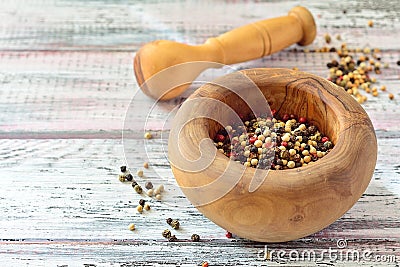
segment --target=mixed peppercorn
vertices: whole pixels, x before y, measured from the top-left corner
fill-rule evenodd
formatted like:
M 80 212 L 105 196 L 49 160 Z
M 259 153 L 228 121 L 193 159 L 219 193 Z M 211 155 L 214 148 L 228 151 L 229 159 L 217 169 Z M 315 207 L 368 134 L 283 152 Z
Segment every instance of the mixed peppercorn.
M 370 73 L 381 74 L 383 68 L 388 68 L 388 64 L 382 63 L 379 54 L 379 49 L 372 50 L 368 48 L 351 50 L 347 48 L 346 44 L 342 44 L 340 49 L 335 51 L 339 57 L 338 60 L 333 60 L 327 63 L 327 66 L 329 70 L 329 75 L 328 80 L 344 88 L 349 94 L 354 96 L 359 103 L 363 103 L 367 100 L 367 96 L 360 94 L 361 90 L 368 94 L 372 94 L 376 98 L 379 94 L 378 86 L 375 86 L 378 80 L 374 77 L 370 77 Z M 382 85 L 380 88 L 381 92 L 386 91 L 386 86 Z M 394 95 L 390 93 L 388 95 L 389 99 L 393 99 Z M 359 53 L 360 55 L 356 57 L 355 53 Z
M 245 121 L 243 125 L 229 125 L 217 132 L 214 139 L 214 143 L 218 150 L 233 160 L 238 161 L 248 167 L 277 170 L 290 169 L 307 165 L 325 156 L 333 148 L 333 144 L 328 137 L 323 135 L 316 126 L 309 123 L 307 119 L 303 117 L 298 118 L 294 115 L 285 114 L 280 117 L 275 110 L 272 110 L 273 117 L 261 117 L 255 118 Z

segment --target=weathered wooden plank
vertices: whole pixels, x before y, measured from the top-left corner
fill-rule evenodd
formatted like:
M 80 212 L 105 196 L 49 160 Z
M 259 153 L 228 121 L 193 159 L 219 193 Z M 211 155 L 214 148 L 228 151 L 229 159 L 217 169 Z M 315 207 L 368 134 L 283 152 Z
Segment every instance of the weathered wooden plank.
M 185 199 L 174 180 L 164 153 L 160 149 L 160 143 L 156 140 L 147 144 L 151 166 L 151 170 L 145 172 L 145 178 L 135 178 L 142 186 L 146 180 L 152 181 L 155 185 L 163 183 L 167 189 L 162 202 L 136 194 L 129 184 L 121 184 L 117 178 L 119 166 L 124 163 L 122 143 L 118 140 L 110 140 L 54 139 L 52 140 L 2 140 L 0 147 L 0 178 L 0 210 L 3 215 L 0 219 L 0 228 L 4 230 L 1 235 L 1 239 L 69 239 L 127 239 L 131 238 L 143 240 L 152 239 L 161 239 L 160 233 L 167 226 L 164 221 L 167 217 L 180 217 L 184 231 L 179 233 L 189 238 L 191 233 L 197 232 L 207 239 L 222 237 L 224 232 L 198 213 Z M 340 220 L 316 236 L 327 238 L 339 237 L 400 239 L 400 229 L 397 223 L 400 210 L 396 208 L 400 205 L 399 166 L 388 165 L 386 161 L 396 161 L 397 153 L 388 153 L 399 139 L 380 139 L 380 151 L 376 173 L 369 189 L 360 201 Z M 131 147 L 125 147 L 126 155 L 136 155 L 127 159 L 133 172 L 140 167 L 146 154 L 141 145 L 141 140 L 136 140 Z M 140 198 L 146 198 L 153 207 L 152 211 L 141 215 L 136 213 L 135 208 Z M 138 225 L 138 231 L 132 234 L 126 228 L 131 221 Z M 374 233 L 368 232 L 374 228 Z
M 0 211 L 0 258 L 11 266 L 159 266 L 194 266 L 207 259 L 213 266 L 398 266 L 400 246 L 399 209 L 400 179 L 400 165 L 397 154 L 399 139 L 398 109 L 400 68 L 395 64 L 400 58 L 398 37 L 400 29 L 398 1 L 324 1 L 130 1 L 4 0 L 0 12 Z M 148 156 L 143 149 L 142 132 L 148 110 L 153 101 L 139 94 L 134 103 L 137 112 L 129 112 L 128 139 L 124 147 L 120 138 L 126 111 L 131 98 L 138 89 L 133 77 L 131 61 L 136 50 L 144 43 L 156 39 L 168 39 L 195 44 L 240 25 L 285 13 L 297 3 L 308 6 L 316 16 L 319 30 L 317 39 L 309 49 L 325 46 L 323 35 L 326 31 L 333 36 L 340 33 L 344 42 L 353 47 L 378 47 L 383 49 L 382 58 L 391 65 L 379 79 L 398 100 L 389 102 L 386 94 L 370 99 L 364 106 L 377 130 L 379 149 L 378 162 L 372 183 L 358 203 L 338 221 L 320 232 L 298 241 L 268 245 L 273 249 L 298 250 L 335 248 L 338 240 L 347 239 L 349 248 L 370 249 L 375 254 L 397 257 L 397 262 L 360 262 L 325 260 L 318 262 L 260 262 L 257 257 L 264 244 L 237 239 L 229 240 L 224 237 L 224 230 L 213 224 L 188 203 L 174 182 L 164 151 L 166 142 L 157 138 L 168 135 L 169 126 L 161 127 L 159 122 L 185 98 L 161 104 L 153 113 L 147 127 L 155 131 L 156 138 L 147 143 Z M 144 179 L 167 184 L 162 203 L 150 199 L 153 209 L 142 215 L 136 214 L 135 207 L 139 197 L 128 184 L 121 184 L 117 179 L 118 167 L 127 160 L 133 170 L 148 157 L 152 166 Z M 236 69 L 252 67 L 294 67 L 323 76 L 327 74 L 324 64 L 334 55 L 330 53 L 295 53 L 289 49 L 264 59 L 235 65 Z M 160 235 L 167 226 L 164 221 L 167 216 L 181 219 L 182 229 L 175 233 L 184 242 L 168 243 Z M 198 244 L 187 242 L 194 231 L 205 240 Z M 138 226 L 134 233 L 125 228 L 132 221 Z M 212 71 L 203 76 L 207 79 L 222 72 Z M 374 19 L 374 28 L 366 27 L 368 19 Z M 340 45 L 341 41 L 333 40 L 335 46 Z
M 154 101 L 140 93 L 133 76 L 132 63 L 133 54 L 125 52 L 61 52 L 57 51 L 45 52 L 29 52 L 4 52 L 0 53 L 0 134 L 4 137 L 18 136 L 22 133 L 31 133 L 31 136 L 42 133 L 75 132 L 75 137 L 85 136 L 87 131 L 98 135 L 99 130 L 103 131 L 103 138 L 110 135 L 109 132 L 116 132 L 116 136 L 120 136 L 119 132 L 123 127 L 125 117 L 127 113 L 130 130 L 140 130 L 144 128 L 146 116 L 151 111 Z M 395 62 L 400 56 L 400 52 L 391 51 L 382 53 L 382 58 L 392 66 L 384 71 L 382 75 L 375 75 L 381 84 L 385 84 L 389 88 L 387 92 L 382 92 L 377 98 L 369 96 L 369 100 L 363 105 L 370 116 L 376 129 L 396 132 L 400 130 L 400 125 L 395 122 L 400 115 L 397 107 L 400 96 L 400 69 Z M 292 51 L 284 51 L 263 59 L 235 65 L 232 70 L 253 67 L 297 67 L 301 70 L 327 77 L 328 71 L 325 65 L 336 54 L 332 53 L 296 53 Z M 152 112 L 152 116 L 148 122 L 148 128 L 155 130 L 160 130 L 164 118 L 185 98 L 181 98 L 164 103 Z M 210 70 L 199 76 L 199 81 L 208 81 L 229 71 L 229 68 L 221 70 Z M 393 92 L 396 99 L 392 101 L 388 100 L 388 92 Z M 183 96 L 189 96 L 190 91 Z
M 339 32 L 351 39 L 351 43 L 366 45 L 379 46 L 385 49 L 399 49 L 398 43 L 393 41 L 392 37 L 399 34 L 398 2 L 394 0 L 388 0 L 376 2 L 372 1 L 305 1 L 205 1 L 128 1 L 77 1 L 55 0 L 28 1 L 24 0 L 6 0 L 1 3 L 4 8 L 0 12 L 0 21 L 2 26 L 0 30 L 0 49 L 9 50 L 63 50 L 67 49 L 80 50 L 95 50 L 99 49 L 114 50 L 136 50 L 144 43 L 158 39 L 168 39 L 193 43 L 203 43 L 206 38 L 222 33 L 235 27 L 262 19 L 283 15 L 292 7 L 297 4 L 301 4 L 307 7 L 316 15 L 320 36 L 326 30 Z M 370 29 L 366 26 L 369 19 L 375 19 L 375 27 Z

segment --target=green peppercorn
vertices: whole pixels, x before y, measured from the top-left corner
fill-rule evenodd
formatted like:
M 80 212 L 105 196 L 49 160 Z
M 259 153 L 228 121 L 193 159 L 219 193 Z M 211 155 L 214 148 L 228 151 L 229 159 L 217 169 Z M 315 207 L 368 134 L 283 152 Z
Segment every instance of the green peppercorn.
M 139 194 L 143 193 L 142 192 L 142 189 L 140 185 L 138 185 L 138 184 L 134 186 L 134 190 Z
M 331 141 L 327 141 L 324 143 L 324 147 L 328 149 L 332 148 L 333 145 Z
M 196 242 L 200 241 L 200 236 L 198 234 L 194 234 L 191 236 L 191 240 L 194 242 Z
M 179 221 L 177 220 L 172 220 L 170 225 L 171 225 L 172 228 L 176 230 L 179 229 L 180 225 Z
M 163 231 L 162 234 L 163 237 L 168 239 L 169 238 L 171 237 L 171 231 L 167 229 Z

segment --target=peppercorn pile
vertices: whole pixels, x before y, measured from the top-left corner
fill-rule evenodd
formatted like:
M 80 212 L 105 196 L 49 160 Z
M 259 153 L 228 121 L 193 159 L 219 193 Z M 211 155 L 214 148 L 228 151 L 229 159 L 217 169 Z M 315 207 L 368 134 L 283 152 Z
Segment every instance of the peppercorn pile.
M 358 49 L 348 49 L 346 44 L 342 44 L 340 49 L 335 51 L 339 57 L 339 60 L 333 60 L 327 64 L 330 73 L 328 79 L 328 80 L 344 88 L 349 94 L 354 96 L 359 103 L 363 103 L 367 100 L 367 96 L 361 94 L 360 90 L 366 91 L 364 92 L 375 97 L 379 96 L 378 87 L 373 85 L 378 81 L 375 77 L 370 77 L 370 73 L 381 74 L 383 68 L 388 68 L 388 64 L 381 63 L 381 59 L 378 55 L 379 49 L 370 50 L 370 48 Z M 380 88 L 381 92 L 386 91 L 386 86 L 382 85 Z M 388 96 L 391 100 L 395 97 L 390 92 Z M 355 53 L 361 54 L 356 58 Z
M 272 110 L 273 117 L 264 117 L 254 118 L 244 122 L 244 125 L 233 126 L 229 125 L 219 131 L 215 136 L 214 143 L 218 150 L 233 160 L 238 161 L 248 167 L 279 170 L 284 169 L 290 169 L 307 165 L 325 156 L 333 148 L 333 144 L 328 137 L 323 135 L 316 126 L 309 123 L 306 118 L 300 116 L 299 120 L 295 115 L 284 114 L 281 118 L 277 115 L 275 110 Z

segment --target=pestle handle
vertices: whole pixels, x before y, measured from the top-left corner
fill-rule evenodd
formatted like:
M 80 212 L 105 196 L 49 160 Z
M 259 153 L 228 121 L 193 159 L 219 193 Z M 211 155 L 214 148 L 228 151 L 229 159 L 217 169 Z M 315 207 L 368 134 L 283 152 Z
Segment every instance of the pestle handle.
M 289 15 L 276 18 L 263 20 L 234 29 L 217 37 L 207 40 L 205 44 L 199 47 L 214 51 L 215 59 L 217 62 L 225 64 L 234 64 L 266 56 L 281 50 L 295 43 L 302 45 L 307 45 L 313 42 L 316 35 L 316 26 L 312 15 L 305 7 L 295 7 L 289 11 Z M 212 46 L 219 46 L 217 48 Z
M 306 45 L 311 44 L 316 35 L 316 26 L 312 15 L 306 8 L 299 6 L 291 9 L 287 16 L 264 20 L 249 24 L 232 30 L 217 37 L 208 39 L 204 44 L 195 46 L 164 40 L 154 41 L 143 46 L 136 54 L 134 61 L 134 70 L 137 81 L 144 93 L 156 99 L 167 100 L 175 97 L 183 93 L 202 71 L 208 68 L 215 68 L 219 63 L 219 68 L 223 64 L 233 64 L 263 57 L 269 55 L 293 44 Z M 206 64 L 201 63 L 181 65 L 189 62 L 209 62 Z

